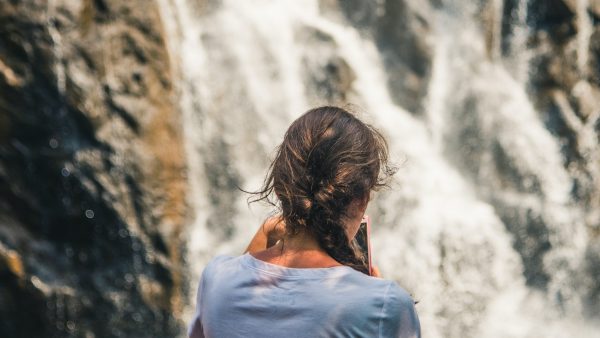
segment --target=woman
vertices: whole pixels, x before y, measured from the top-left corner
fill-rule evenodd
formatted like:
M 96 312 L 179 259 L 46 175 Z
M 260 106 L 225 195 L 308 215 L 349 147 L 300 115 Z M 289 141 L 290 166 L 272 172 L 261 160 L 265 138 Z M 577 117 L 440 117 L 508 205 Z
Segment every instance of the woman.
M 257 200 L 266 200 L 279 207 L 279 215 L 266 221 L 251 242 L 246 253 L 239 257 L 223 256 L 214 258 L 204 269 L 198 290 L 196 314 L 188 332 L 191 337 L 420 337 L 420 327 L 412 298 L 394 282 L 370 276 L 379 274 L 377 270 L 369 271 L 363 255 L 355 247 L 352 240 L 356 234 L 373 190 L 383 185 L 386 178 L 393 174 L 387 163 L 387 145 L 382 136 L 374 129 L 343 109 L 336 107 L 320 107 L 309 111 L 293 122 L 286 133 L 268 173 L 263 189 L 257 193 Z M 274 192 L 276 202 L 270 200 Z

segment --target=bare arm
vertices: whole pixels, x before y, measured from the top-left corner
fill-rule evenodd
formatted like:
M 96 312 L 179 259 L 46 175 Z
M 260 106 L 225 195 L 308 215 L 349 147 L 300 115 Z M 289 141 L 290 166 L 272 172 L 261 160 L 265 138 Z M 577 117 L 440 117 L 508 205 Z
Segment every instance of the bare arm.
M 285 232 L 285 225 L 283 221 L 280 217 L 273 217 L 266 220 L 259 228 L 249 244 L 245 252 L 249 252 L 252 253 L 262 251 L 274 245 L 284 236 Z

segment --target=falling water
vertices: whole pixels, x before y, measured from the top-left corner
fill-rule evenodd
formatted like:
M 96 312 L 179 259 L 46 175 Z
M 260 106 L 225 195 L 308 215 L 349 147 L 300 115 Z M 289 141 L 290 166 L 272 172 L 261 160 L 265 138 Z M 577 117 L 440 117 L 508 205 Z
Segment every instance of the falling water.
M 375 42 L 337 16 L 324 15 L 318 1 L 224 1 L 217 3 L 186 0 L 160 0 L 174 65 L 181 75 L 180 93 L 190 174 L 191 202 L 197 214 L 190 233 L 189 260 L 194 285 L 207 259 L 218 253 L 239 254 L 269 210 L 259 206 L 247 207 L 246 197 L 235 188 L 258 189 L 273 151 L 290 122 L 313 104 L 326 101 L 313 97 L 306 82 L 307 64 L 324 64 L 333 57 L 342 58 L 354 76 L 347 98 L 367 121 L 378 127 L 389 138 L 391 152 L 402 165 L 391 190 L 380 193 L 368 210 L 375 222 L 373 237 L 374 258 L 387 278 L 395 279 L 419 300 L 418 310 L 426 337 L 591 337 L 599 332 L 583 319 L 582 291 L 576 288 L 587 237 L 579 209 L 570 200 L 570 180 L 562 164 L 559 145 L 540 120 L 526 93 L 527 59 L 523 44 L 526 27 L 514 29 L 511 54 L 500 61 L 499 47 L 492 58 L 476 17 L 477 7 L 466 2 L 446 4 L 435 11 L 433 68 L 422 118 L 395 104 L 386 80 L 386 70 Z M 530 220 L 528 216 L 546 224 L 550 248 L 539 262 L 527 255 L 527 237 L 521 245 L 515 237 Z M 551 271 L 543 287 L 535 287 L 528 272 L 538 264 Z M 525 26 L 526 1 L 518 1 L 516 21 Z M 496 21 L 492 34 L 501 34 Z M 500 154 L 505 167 L 498 168 Z
M 590 39 L 593 31 L 593 27 L 587 9 L 589 6 L 589 0 L 577 0 L 576 3 L 577 24 L 579 33 L 577 39 L 578 46 L 577 51 L 577 55 L 578 67 L 581 74 L 587 74 L 588 54 Z
M 55 0 L 50 0 L 48 3 L 48 14 L 47 27 L 52 43 L 52 51 L 54 55 L 55 62 L 54 63 L 54 72 L 56 75 L 57 88 L 62 97 L 64 96 L 66 89 L 66 75 L 63 61 L 62 38 L 56 27 L 56 4 Z
M 511 14 L 512 21 L 511 19 L 512 37 L 508 40 L 509 46 L 509 52 L 505 59 L 505 67 L 519 83 L 524 83 L 527 81 L 529 60 L 532 55 L 531 51 L 527 49 L 527 40 L 530 33 L 526 22 L 527 18 L 527 8 L 528 10 L 527 0 L 518 0 L 516 4 L 515 8 Z

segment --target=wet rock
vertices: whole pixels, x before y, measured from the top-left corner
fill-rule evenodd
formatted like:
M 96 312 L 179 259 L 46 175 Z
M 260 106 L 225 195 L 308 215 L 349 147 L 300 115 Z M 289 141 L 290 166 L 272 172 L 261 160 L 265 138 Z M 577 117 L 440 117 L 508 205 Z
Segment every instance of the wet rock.
M 422 112 L 424 98 L 427 93 L 431 72 L 433 51 L 430 42 L 430 22 L 433 11 L 429 1 L 395 1 L 389 0 L 381 3 L 360 1 L 339 1 L 338 5 L 350 23 L 363 31 L 374 39 L 382 55 L 386 70 L 388 85 L 393 100 L 399 105 L 412 112 L 417 114 Z
M 527 47 L 531 52 L 527 75 L 528 97 L 535 105 L 535 112 L 544 123 L 543 135 L 548 132 L 555 140 L 561 155 L 555 163 L 563 166 L 565 175 L 561 178 L 575 213 L 581 213 L 582 231 L 589 240 L 584 265 L 593 266 L 597 260 L 596 244 L 599 238 L 600 214 L 596 211 L 600 201 L 600 154 L 598 126 L 600 119 L 600 112 L 597 107 L 600 90 L 598 83 L 598 21 L 578 20 L 576 2 L 572 1 L 529 1 Z M 528 166 L 516 156 L 516 143 L 501 138 L 503 107 L 511 107 L 510 92 L 496 88 L 488 93 L 485 88 L 473 88 L 471 92 L 456 100 L 459 105 L 446 107 L 452 111 L 452 120 L 461 123 L 453 123 L 448 131 L 449 137 L 445 146 L 451 162 L 475 182 L 479 195 L 491 204 L 513 238 L 513 247 L 520 255 L 524 269 L 523 273 L 528 285 L 551 293 L 556 291 L 556 267 L 565 262 L 555 252 L 570 246 L 573 239 L 565 233 L 577 233 L 564 228 L 577 229 L 573 222 L 561 223 L 560 218 L 550 212 L 556 207 L 550 202 L 552 198 L 546 191 L 549 182 L 559 177 L 555 174 L 545 179 L 537 166 Z M 598 289 L 592 285 L 594 269 L 576 266 L 569 268 L 573 284 L 590 283 L 576 288 L 586 291 L 578 294 L 581 298 L 573 302 L 589 303 L 587 315 L 593 314 L 592 307 L 597 305 Z M 511 63 L 510 36 L 514 30 L 516 2 L 506 0 L 503 12 L 503 36 L 502 55 L 507 63 Z M 514 107 L 513 114 L 527 114 L 530 109 L 523 104 Z M 565 307 L 567 300 L 557 298 L 556 302 Z M 499 100 L 494 104 L 488 104 L 497 95 Z M 589 41 L 583 37 L 590 32 Z M 530 159 L 538 155 L 531 152 Z M 557 233 L 564 237 L 559 241 Z
M 590 50 L 589 59 L 590 61 L 589 68 L 597 70 L 600 69 L 600 24 L 596 24 L 590 38 Z M 589 74 L 590 80 L 589 80 L 596 88 L 600 87 L 600 71 L 594 71 Z M 598 22 L 600 23 L 600 19 Z
M 577 1 L 534 1 L 529 3 L 528 21 L 532 28 L 529 48 L 538 51 L 531 60 L 530 85 L 531 96 L 548 130 L 559 139 L 564 160 L 564 164 L 573 180 L 572 194 L 575 200 L 584 207 L 588 228 L 599 221 L 595 210 L 600 200 L 600 166 L 597 160 L 600 156 L 598 130 L 594 127 L 600 119 L 600 114 L 596 103 L 600 97 L 599 64 L 600 46 L 598 38 L 600 33 L 600 22 L 588 16 L 585 21 L 577 18 Z M 596 2 L 590 2 L 585 15 L 592 13 Z M 589 40 L 581 38 L 580 34 L 589 34 Z
M 110 0 L 54 1 L 29 0 L 0 2 L 0 276 L 1 312 L 0 337 L 60 337 L 73 336 L 106 337 L 165 337 L 181 334 L 182 326 L 179 317 L 185 295 L 183 284 L 181 228 L 186 214 L 185 191 L 185 169 L 178 111 L 172 97 L 171 73 L 157 5 L 138 1 L 119 2 Z
M 513 247 L 520 257 L 523 265 L 523 275 L 528 286 L 544 289 L 549 279 L 549 272 L 545 270 L 543 262 L 544 256 L 551 248 L 550 236 L 552 224 L 543 218 L 543 206 L 537 196 L 544 196 L 544 183 L 535 168 L 529 167 L 520 161 L 518 155 L 519 150 L 511 142 L 501 138 L 502 133 L 498 130 L 514 128 L 504 121 L 490 117 L 502 115 L 502 111 L 497 104 L 489 104 L 491 93 L 475 91 L 467 96 L 458 107 L 447 107 L 454 110 L 454 117 L 461 124 L 453 124 L 450 134 L 455 135 L 445 146 L 448 157 L 466 176 L 472 178 L 480 196 L 491 205 L 513 238 Z M 497 101 L 508 101 L 509 96 L 505 94 Z
M 590 6 L 589 10 L 592 14 L 594 16 L 600 18 L 600 1 L 596 0 L 589 0 L 589 6 Z
M 528 2 L 528 24 L 535 30 L 547 32 L 553 41 L 558 44 L 565 43 L 577 33 L 575 18 L 575 6 L 574 2 L 565 0 L 536 0 Z
M 311 101 L 311 105 L 336 104 L 343 104 L 349 100 L 354 93 L 352 87 L 355 76 L 354 72 L 343 58 L 339 56 L 338 46 L 332 37 L 323 32 L 308 27 L 304 27 L 299 31 L 297 39 L 301 41 L 302 45 L 307 47 L 302 58 L 303 67 L 305 71 L 304 81 L 307 94 Z M 317 49 L 319 53 L 313 53 Z M 319 54 L 318 59 L 314 55 Z
M 590 314 L 595 314 L 600 306 L 600 285 L 592 278 L 585 278 L 583 281 L 585 289 L 589 291 L 585 300 L 585 302 Z M 586 251 L 586 268 L 588 276 L 596 276 L 600 275 L 600 242 L 590 242 Z

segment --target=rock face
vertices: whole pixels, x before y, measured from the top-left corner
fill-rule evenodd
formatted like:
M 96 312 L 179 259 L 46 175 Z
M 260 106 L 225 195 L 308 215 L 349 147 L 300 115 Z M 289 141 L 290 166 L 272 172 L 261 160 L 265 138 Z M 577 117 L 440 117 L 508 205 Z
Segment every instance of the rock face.
M 0 337 L 166 337 L 181 334 L 179 318 L 186 295 L 183 281 L 181 232 L 186 216 L 185 165 L 179 114 L 173 92 L 170 64 L 157 5 L 142 0 L 130 1 L 96 0 L 0 1 L 0 318 Z
M 530 86 L 536 109 L 540 111 L 547 128 L 560 142 L 564 165 L 572 179 L 572 187 L 571 194 L 574 202 L 582 208 L 584 222 L 590 237 L 586 252 L 586 269 L 598 276 L 597 258 L 600 254 L 598 246 L 600 239 L 600 132 L 600 79 L 600 19 L 597 2 L 591 1 L 587 7 L 581 6 L 578 1 L 555 0 L 551 1 L 529 1 L 530 14 L 528 18 L 532 26 L 530 44 L 532 49 L 539 51 L 532 59 Z M 583 282 L 583 288 L 590 291 L 584 295 L 584 301 L 590 313 L 597 313 L 600 306 L 600 285 L 597 280 Z
M 337 4 L 347 20 L 374 40 L 380 51 L 387 71 L 388 86 L 395 103 L 414 113 L 422 112 L 424 99 L 427 93 L 432 64 L 432 47 L 430 43 L 430 22 L 432 18 L 432 6 L 437 5 L 436 1 L 418 1 L 411 0 L 401 1 L 387 0 L 379 2 L 373 1 L 338 1 Z

